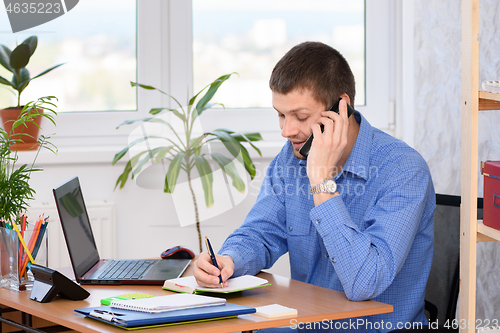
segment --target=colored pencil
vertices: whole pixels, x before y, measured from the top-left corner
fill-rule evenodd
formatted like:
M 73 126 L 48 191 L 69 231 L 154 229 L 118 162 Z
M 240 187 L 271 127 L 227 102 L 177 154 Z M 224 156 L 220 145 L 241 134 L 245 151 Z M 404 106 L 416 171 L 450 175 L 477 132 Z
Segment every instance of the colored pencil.
M 28 245 L 29 250 L 33 257 L 34 258 L 36 258 L 36 254 L 34 252 L 35 246 L 42 228 L 43 219 L 38 219 L 34 227 L 33 232 L 30 238 Z M 20 276 L 22 276 L 25 272 L 28 262 L 28 257 L 25 255 L 23 258 L 22 263 L 20 267 Z

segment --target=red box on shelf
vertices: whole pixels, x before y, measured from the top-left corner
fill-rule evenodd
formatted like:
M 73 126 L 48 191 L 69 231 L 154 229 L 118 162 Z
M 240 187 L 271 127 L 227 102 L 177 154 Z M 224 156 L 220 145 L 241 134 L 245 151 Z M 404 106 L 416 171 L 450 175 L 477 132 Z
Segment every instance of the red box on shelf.
M 481 172 L 484 177 L 484 185 L 483 198 L 484 202 L 483 215 L 483 221 L 484 225 L 500 230 L 500 161 L 488 161 L 484 162 L 481 162 Z

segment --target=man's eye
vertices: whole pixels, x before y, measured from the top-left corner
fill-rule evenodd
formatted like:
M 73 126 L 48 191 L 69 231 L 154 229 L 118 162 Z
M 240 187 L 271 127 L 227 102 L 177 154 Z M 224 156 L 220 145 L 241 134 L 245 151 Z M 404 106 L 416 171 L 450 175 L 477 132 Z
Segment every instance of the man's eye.
M 284 118 L 284 114 L 278 114 L 279 119 L 280 118 Z
M 303 122 L 307 120 L 309 118 L 307 117 L 303 118 L 296 118 L 300 121 Z

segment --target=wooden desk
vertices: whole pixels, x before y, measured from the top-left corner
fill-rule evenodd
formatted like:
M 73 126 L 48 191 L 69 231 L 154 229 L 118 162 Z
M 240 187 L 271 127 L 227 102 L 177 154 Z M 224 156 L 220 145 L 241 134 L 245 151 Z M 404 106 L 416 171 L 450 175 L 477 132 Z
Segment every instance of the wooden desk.
M 393 312 L 393 306 L 373 301 L 354 302 L 348 301 L 343 293 L 267 273 L 261 273 L 257 276 L 267 279 L 271 282 L 271 286 L 255 289 L 227 295 L 228 302 L 254 307 L 266 305 L 275 303 L 298 309 L 298 316 L 284 319 L 266 319 L 253 314 L 240 316 L 236 318 L 189 324 L 184 324 L 151 329 L 147 332 L 224 332 L 247 331 L 264 328 L 284 326 L 289 326 L 293 318 L 295 324 L 358 317 Z M 96 306 L 100 306 L 100 299 L 120 294 L 136 292 L 142 292 L 158 296 L 172 294 L 158 286 L 84 286 L 91 294 L 85 301 L 73 301 L 57 297 L 49 303 L 40 303 L 29 299 L 29 293 L 17 293 L 0 287 L 0 303 L 18 310 L 80 332 L 124 332 L 124 330 L 117 328 L 86 318 L 76 312 L 72 309 Z M 192 269 L 188 269 L 185 274 L 189 276 Z

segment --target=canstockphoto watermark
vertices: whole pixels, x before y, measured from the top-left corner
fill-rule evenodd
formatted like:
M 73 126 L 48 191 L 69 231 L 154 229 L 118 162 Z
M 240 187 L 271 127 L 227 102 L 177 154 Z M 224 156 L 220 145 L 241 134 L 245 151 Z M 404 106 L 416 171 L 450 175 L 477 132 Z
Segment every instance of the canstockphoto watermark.
M 9 0 L 4 0 L 4 3 L 13 33 L 14 33 L 38 26 L 53 20 L 65 14 L 74 8 L 78 4 L 79 0 Z
M 329 320 L 325 319 L 319 322 L 300 322 L 296 319 L 292 319 L 290 322 L 290 328 L 294 329 L 319 330 L 359 330 L 363 331 L 374 330 L 383 330 L 406 329 L 422 329 L 424 325 L 420 322 L 399 322 L 395 323 L 381 320 L 382 321 L 371 321 L 361 318 L 353 319 L 339 321 Z

